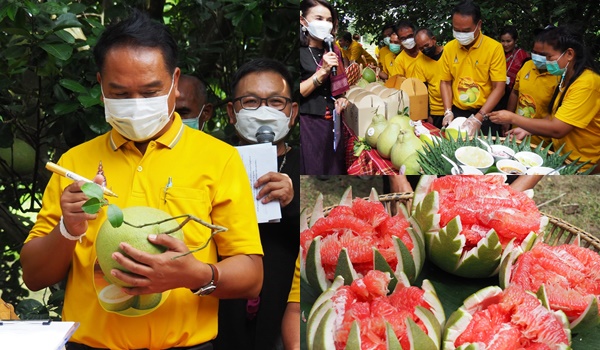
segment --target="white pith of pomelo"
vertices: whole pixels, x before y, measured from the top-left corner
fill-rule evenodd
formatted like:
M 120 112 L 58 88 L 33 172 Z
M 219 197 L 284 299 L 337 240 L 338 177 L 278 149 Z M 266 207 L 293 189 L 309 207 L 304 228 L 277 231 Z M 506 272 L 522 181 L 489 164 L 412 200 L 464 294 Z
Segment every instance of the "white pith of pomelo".
M 101 305 L 105 310 L 115 312 L 122 311 L 127 309 L 133 306 L 137 299 L 137 296 L 135 296 L 124 293 L 120 287 L 114 284 L 110 284 L 102 289 L 98 295 L 99 301 Z
M 148 235 L 153 234 L 160 234 L 176 228 L 180 224 L 175 220 L 169 220 L 159 224 L 155 224 L 139 228 L 134 227 L 123 223 L 119 228 L 114 228 L 107 219 L 100 227 L 95 243 L 95 246 L 98 262 L 105 276 L 110 282 L 120 286 L 129 287 L 131 286 L 114 277 L 110 272 L 113 269 L 118 269 L 125 272 L 129 272 L 112 258 L 113 252 L 118 252 L 125 253 L 119 248 L 120 242 L 125 242 L 137 249 L 152 254 L 159 254 L 166 251 L 166 247 L 153 244 L 148 241 Z M 138 226 L 140 225 L 158 222 L 163 220 L 172 219 L 172 216 L 165 212 L 156 208 L 137 206 L 139 207 L 130 207 L 122 209 L 124 220 L 129 224 Z M 177 230 L 179 231 L 169 234 L 173 237 L 183 240 L 183 230 Z

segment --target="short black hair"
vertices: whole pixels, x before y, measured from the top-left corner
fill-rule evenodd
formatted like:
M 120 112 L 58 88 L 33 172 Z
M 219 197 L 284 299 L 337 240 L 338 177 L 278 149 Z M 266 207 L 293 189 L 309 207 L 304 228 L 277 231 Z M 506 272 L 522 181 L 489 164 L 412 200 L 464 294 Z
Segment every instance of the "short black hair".
M 331 3 L 327 0 L 302 0 L 300 3 L 300 10 L 301 16 L 306 17 L 308 12 L 314 7 L 319 6 L 323 6 L 327 8 L 331 12 L 333 28 L 332 31 L 333 36 L 337 30 L 338 26 L 338 16 L 337 12 Z M 300 32 L 300 46 L 304 47 L 308 47 L 308 43 L 307 32 L 303 31 L 301 25 Z
M 240 80 L 248 74 L 260 72 L 273 72 L 282 76 L 285 80 L 288 86 L 290 96 L 293 96 L 293 86 L 294 82 L 291 74 L 285 65 L 278 61 L 268 58 L 258 58 L 243 64 L 233 76 L 231 84 L 231 97 L 235 96 L 237 86 Z
M 405 28 L 409 28 L 413 30 L 413 32 L 415 31 L 415 27 L 412 23 L 412 22 L 406 20 L 402 20 L 404 21 L 401 21 L 395 25 L 394 32 L 397 33 L 398 31 L 399 30 Z
M 341 37 L 346 41 L 351 43 L 353 40 L 352 34 L 349 32 L 344 32 Z
M 177 65 L 178 55 L 177 44 L 166 26 L 163 24 L 153 20 L 146 14 L 134 8 L 131 14 L 128 18 L 107 27 L 98 40 L 93 50 L 94 59 L 101 74 L 104 67 L 105 59 L 107 54 L 111 49 L 125 46 L 138 47 L 159 48 L 162 52 L 167 69 L 172 75 Z
M 508 26 L 504 26 L 500 32 L 500 36 L 501 36 L 505 34 L 509 34 L 512 38 L 514 41 L 518 40 L 518 33 L 516 27 L 515 27 L 511 25 L 506 25 Z
M 480 6 L 476 3 L 470 0 L 465 0 L 455 6 L 452 11 L 452 16 L 459 14 L 465 16 L 471 16 L 475 24 L 481 20 L 481 11 Z

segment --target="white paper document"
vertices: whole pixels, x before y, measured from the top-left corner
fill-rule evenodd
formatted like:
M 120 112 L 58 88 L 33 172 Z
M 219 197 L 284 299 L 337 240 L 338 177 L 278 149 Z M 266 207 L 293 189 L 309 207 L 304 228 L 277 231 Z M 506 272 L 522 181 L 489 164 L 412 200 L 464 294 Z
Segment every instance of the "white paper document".
M 1 321 L 0 330 L 0 349 L 25 349 L 48 350 L 59 350 L 64 348 L 64 346 L 78 327 L 79 322 L 47 322 L 40 320 L 34 321 Z
M 274 201 L 264 204 L 256 198 L 261 188 L 254 188 L 254 183 L 263 175 L 271 171 L 277 172 L 277 154 L 276 147 L 270 143 L 261 143 L 259 144 L 242 146 L 236 147 L 242 159 L 249 178 L 253 193 L 258 223 L 277 222 L 281 219 L 281 210 L 279 201 Z

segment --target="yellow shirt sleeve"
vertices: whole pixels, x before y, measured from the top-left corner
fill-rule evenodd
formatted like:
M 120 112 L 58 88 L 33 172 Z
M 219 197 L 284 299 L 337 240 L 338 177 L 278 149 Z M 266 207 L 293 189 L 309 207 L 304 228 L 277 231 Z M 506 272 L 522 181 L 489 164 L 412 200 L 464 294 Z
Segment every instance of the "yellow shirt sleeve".
M 297 257 L 294 275 L 291 288 L 288 299 L 288 302 L 300 302 L 300 256 Z

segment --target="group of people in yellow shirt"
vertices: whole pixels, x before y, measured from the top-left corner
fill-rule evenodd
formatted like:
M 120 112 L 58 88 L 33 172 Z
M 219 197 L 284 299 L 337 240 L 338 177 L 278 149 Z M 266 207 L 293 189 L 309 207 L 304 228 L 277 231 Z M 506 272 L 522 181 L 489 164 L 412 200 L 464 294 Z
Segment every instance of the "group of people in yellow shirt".
M 506 106 L 499 104 L 505 92 L 507 81 L 507 63 L 502 44 L 483 33 L 480 7 L 474 2 L 464 2 L 457 5 L 452 12 L 453 39 L 444 46 L 440 46 L 431 30 L 424 28 L 416 30 L 410 22 L 401 22 L 393 27 L 388 25 L 383 28 L 385 46 L 379 49 L 380 78 L 384 80 L 394 75 L 420 79 L 428 86 L 429 100 L 429 122 L 440 128 L 447 125 L 456 117 L 467 117 L 464 127 L 471 137 L 480 131 L 503 135 L 502 126 L 507 124 L 505 136 L 516 137 L 520 140 L 531 134 L 533 144 L 553 142 L 554 151 L 562 147 L 561 153 L 569 152 L 568 161 L 583 163 L 581 170 L 586 170 L 600 161 L 600 76 L 578 33 L 566 26 L 546 28 L 536 35 L 532 51 L 532 59 L 525 62 L 518 72 Z

